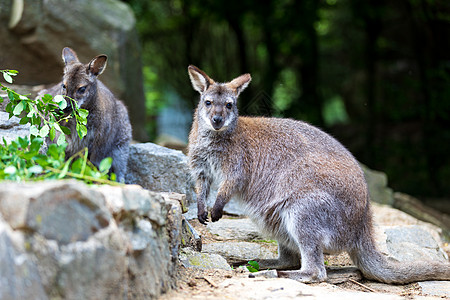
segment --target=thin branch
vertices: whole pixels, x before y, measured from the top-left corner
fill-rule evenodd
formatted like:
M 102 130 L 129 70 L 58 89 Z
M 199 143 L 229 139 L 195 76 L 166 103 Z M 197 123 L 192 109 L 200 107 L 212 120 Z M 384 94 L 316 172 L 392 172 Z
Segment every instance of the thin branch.
M 367 286 L 352 279 L 349 279 L 349 281 L 358 285 L 372 292 L 377 293 L 377 291 Z

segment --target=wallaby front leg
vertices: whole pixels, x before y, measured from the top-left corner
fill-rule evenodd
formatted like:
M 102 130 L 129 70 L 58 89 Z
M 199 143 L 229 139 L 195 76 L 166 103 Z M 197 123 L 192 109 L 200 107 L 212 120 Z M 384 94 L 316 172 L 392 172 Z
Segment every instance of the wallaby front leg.
M 211 218 L 213 222 L 215 222 L 222 218 L 223 214 L 223 209 L 225 205 L 229 202 L 236 186 L 235 182 L 233 181 L 226 181 L 224 182 L 223 182 L 218 191 L 218 192 L 215 203 L 211 211 Z
M 199 179 L 197 182 L 197 202 L 198 214 L 197 212 L 199 222 L 205 225 L 208 220 L 208 213 L 206 205 L 206 201 L 209 193 L 210 187 L 210 183 L 205 179 Z

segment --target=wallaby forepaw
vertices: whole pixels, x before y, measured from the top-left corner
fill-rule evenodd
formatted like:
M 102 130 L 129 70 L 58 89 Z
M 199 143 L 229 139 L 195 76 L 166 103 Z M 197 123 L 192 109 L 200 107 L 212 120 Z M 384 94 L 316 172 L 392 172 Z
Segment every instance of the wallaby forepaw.
M 207 225 L 208 219 L 208 212 L 206 211 L 202 213 L 198 213 L 198 219 L 201 224 L 206 225 Z
M 223 214 L 223 210 L 221 208 L 220 210 L 213 207 L 212 211 L 211 212 L 211 218 L 212 222 L 215 222 L 222 218 Z

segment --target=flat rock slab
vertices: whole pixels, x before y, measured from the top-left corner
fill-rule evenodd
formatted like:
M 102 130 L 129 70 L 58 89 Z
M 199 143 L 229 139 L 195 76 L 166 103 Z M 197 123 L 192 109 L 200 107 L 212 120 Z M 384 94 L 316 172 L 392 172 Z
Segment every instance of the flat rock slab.
M 447 262 L 447 256 L 439 244 L 426 229 L 426 228 L 420 225 L 411 225 L 409 226 L 380 226 L 375 228 L 375 237 L 377 245 L 381 252 L 399 261 L 411 261 L 422 260 Z
M 218 254 L 222 256 L 231 264 L 235 264 L 248 262 L 249 260 L 262 259 L 269 259 L 277 257 L 277 253 L 272 251 L 266 247 L 262 244 L 258 243 L 244 242 L 219 242 L 213 243 L 204 244 L 202 249 L 203 253 Z
M 446 298 L 450 298 L 450 281 L 427 281 L 425 282 L 420 282 L 418 283 L 422 290 L 423 295 L 436 296 Z
M 212 253 L 201 253 L 188 248 L 183 248 L 179 256 L 179 258 L 183 266 L 187 268 L 192 267 L 203 269 L 221 269 L 231 271 L 231 268 L 226 259 L 220 255 Z
M 265 238 L 260 232 L 255 224 L 251 220 L 247 218 L 241 219 L 221 219 L 216 222 L 210 222 L 207 226 L 207 230 L 211 233 L 217 236 L 218 239 L 225 240 L 244 240 L 248 241 L 255 240 L 261 240 Z

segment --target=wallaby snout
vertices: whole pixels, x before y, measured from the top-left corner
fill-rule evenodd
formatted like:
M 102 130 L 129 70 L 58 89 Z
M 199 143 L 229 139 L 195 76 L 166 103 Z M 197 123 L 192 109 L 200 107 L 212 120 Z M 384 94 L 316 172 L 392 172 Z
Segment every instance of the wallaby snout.
M 215 115 L 212 119 L 212 123 L 213 127 L 217 130 L 221 128 L 222 127 L 224 122 L 223 123 L 223 118 L 220 116 Z

